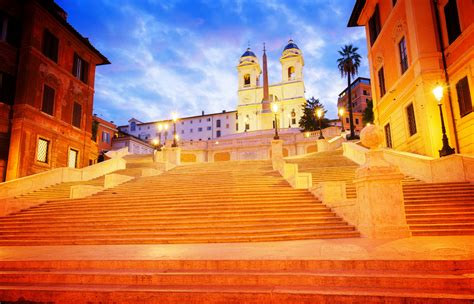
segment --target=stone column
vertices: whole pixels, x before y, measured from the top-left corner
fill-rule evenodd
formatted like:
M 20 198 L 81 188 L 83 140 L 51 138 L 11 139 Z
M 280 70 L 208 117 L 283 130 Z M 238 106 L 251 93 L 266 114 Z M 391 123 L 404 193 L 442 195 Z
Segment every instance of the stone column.
M 317 142 L 317 151 L 319 152 L 328 151 L 329 149 L 329 144 L 327 139 L 318 139 Z
M 157 151 L 159 150 L 154 150 L 153 155 L 153 160 L 155 163 L 158 162 L 164 162 L 164 154 L 163 150 Z
M 403 196 L 403 191 L 401 182 L 404 177 L 401 173 L 398 167 L 391 164 L 384 160 L 383 153 L 379 148 L 384 139 L 382 130 L 378 126 L 372 125 L 363 129 L 360 135 L 362 144 L 370 148 L 369 152 L 367 152 L 366 161 L 360 168 L 356 170 L 356 178 L 354 181 L 356 185 L 357 195 L 357 199 L 355 209 L 358 224 L 357 227 L 363 236 L 371 238 L 383 239 L 384 238 L 402 238 L 411 236 L 406 220 Z
M 272 165 L 274 170 L 279 170 L 283 167 L 284 163 L 283 156 L 283 140 L 273 140 L 271 141 L 272 161 Z
M 167 147 L 163 149 L 164 157 L 164 161 L 177 166 L 180 165 L 181 153 L 181 148 L 179 147 Z

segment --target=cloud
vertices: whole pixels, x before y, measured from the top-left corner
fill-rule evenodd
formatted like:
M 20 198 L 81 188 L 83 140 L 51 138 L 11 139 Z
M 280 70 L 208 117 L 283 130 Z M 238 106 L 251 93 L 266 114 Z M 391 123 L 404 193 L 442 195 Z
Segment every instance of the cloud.
M 341 78 L 337 69 L 337 50 L 345 44 L 352 43 L 360 48 L 361 57 L 366 58 L 366 44 L 364 28 L 346 29 L 347 19 L 352 9 L 352 4 L 345 0 L 298 0 L 293 1 L 261 0 L 255 1 L 231 0 L 176 0 L 172 1 L 150 0 L 143 1 L 121 0 L 85 0 L 78 2 L 57 0 L 69 13 L 70 22 L 96 45 L 111 60 L 112 65 L 98 67 L 96 75 L 94 111 L 108 119 L 124 124 L 132 117 L 145 121 L 167 118 L 173 110 L 184 116 L 200 114 L 203 109 L 206 113 L 237 109 L 237 64 L 249 41 L 261 63 L 262 43 L 266 42 L 268 52 L 270 83 L 281 82 L 281 70 L 279 59 L 282 50 L 289 38 L 293 38 L 303 52 L 305 63 L 304 73 L 307 98 L 314 96 L 325 103 L 330 115 L 336 116 L 337 95 L 345 88 L 346 80 Z M 366 60 L 361 65 L 360 76 L 369 76 Z

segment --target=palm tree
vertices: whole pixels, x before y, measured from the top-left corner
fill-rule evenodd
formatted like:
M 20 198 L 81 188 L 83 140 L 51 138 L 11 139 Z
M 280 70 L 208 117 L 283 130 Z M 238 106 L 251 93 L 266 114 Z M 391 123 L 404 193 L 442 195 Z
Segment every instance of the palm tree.
M 358 73 L 358 69 L 360 65 L 360 61 L 361 57 L 357 52 L 358 48 L 351 45 L 353 44 L 349 44 L 344 46 L 338 51 L 342 58 L 337 59 L 338 64 L 338 68 L 341 74 L 342 79 L 347 75 L 348 83 L 348 92 L 347 90 L 348 98 L 348 105 L 350 124 L 350 135 L 349 139 L 355 139 L 356 137 L 354 131 L 353 115 L 352 100 L 351 87 L 350 89 L 351 81 L 351 77 L 355 77 Z

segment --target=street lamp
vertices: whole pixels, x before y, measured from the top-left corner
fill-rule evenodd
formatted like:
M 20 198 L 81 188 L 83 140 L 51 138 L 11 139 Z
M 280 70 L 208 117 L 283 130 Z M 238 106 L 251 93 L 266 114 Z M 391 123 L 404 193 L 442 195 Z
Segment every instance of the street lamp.
M 158 124 L 158 129 L 159 133 L 157 134 L 159 134 L 158 145 L 157 150 L 160 151 L 161 151 L 161 145 L 162 147 L 161 143 L 161 141 L 162 143 L 161 138 L 163 127 L 163 125 L 162 124 Z
M 159 140 L 155 138 L 155 139 L 152 140 L 152 144 L 153 144 L 155 150 L 158 150 L 159 146 Z
M 340 107 L 342 108 L 339 108 L 338 113 L 341 119 L 341 133 L 345 132 L 344 123 L 343 117 L 345 112 L 344 108 Z
M 449 145 L 448 136 L 447 138 L 446 132 L 443 115 L 442 108 L 442 104 L 441 102 L 443 98 L 444 93 L 443 92 L 443 87 L 439 85 L 438 85 L 433 89 L 433 93 L 435 97 L 435 98 L 438 102 L 438 104 L 440 115 L 442 130 L 442 140 L 443 146 L 441 150 L 439 150 L 439 156 L 441 157 L 453 154 L 455 153 L 455 149 L 451 148 Z
M 316 114 L 319 120 L 319 128 L 320 132 L 319 139 L 324 139 L 324 137 L 322 131 L 322 121 L 323 113 L 322 109 L 318 108 L 316 111 Z
M 176 112 L 173 112 L 172 114 L 172 118 L 174 127 L 173 136 L 173 140 L 172 147 L 176 147 L 178 146 L 177 143 L 176 136 L 177 138 L 176 131 L 176 123 L 178 119 L 178 116 Z
M 165 135 L 164 142 L 163 144 L 166 145 L 167 136 L 168 134 L 168 130 L 169 126 L 168 123 L 165 123 L 163 127 L 165 131 L 164 134 Z
M 272 105 L 272 112 L 274 113 L 275 123 L 275 131 L 274 140 L 278 140 L 279 139 L 278 130 L 278 123 L 277 119 L 278 105 L 276 102 L 273 102 Z

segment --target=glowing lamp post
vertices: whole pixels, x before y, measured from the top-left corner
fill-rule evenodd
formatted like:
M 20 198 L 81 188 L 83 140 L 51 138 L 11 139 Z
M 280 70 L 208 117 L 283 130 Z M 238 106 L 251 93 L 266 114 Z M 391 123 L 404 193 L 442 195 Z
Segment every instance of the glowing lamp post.
M 173 112 L 172 114 L 172 118 L 174 127 L 173 134 L 173 140 L 172 147 L 176 147 L 178 146 L 177 141 L 176 127 L 176 123 L 178 119 L 178 116 L 176 112 Z
M 157 139 L 153 139 L 152 142 L 153 145 L 155 150 L 158 150 L 159 144 L 159 140 Z
M 160 151 L 161 151 L 161 138 L 163 127 L 163 125 L 162 124 L 158 124 L 158 129 L 159 133 L 157 134 L 159 134 L 158 141 L 158 145 L 157 150 Z
M 323 113 L 322 109 L 317 109 L 316 114 L 318 118 L 319 122 L 319 128 L 320 132 L 319 139 L 324 139 L 324 137 L 322 131 L 322 121 Z
M 163 127 L 165 131 L 164 134 L 165 135 L 164 140 L 164 145 L 166 145 L 167 135 L 168 137 L 168 130 L 169 126 L 166 122 Z
M 274 140 L 278 140 L 279 139 L 278 130 L 278 123 L 277 118 L 278 108 L 278 104 L 275 102 L 273 102 L 272 105 L 272 111 L 274 114 L 275 127 L 275 131 Z
M 439 85 L 438 85 L 433 89 L 433 93 L 435 97 L 435 98 L 438 102 L 438 104 L 440 115 L 442 130 L 442 140 L 443 146 L 441 150 L 439 150 L 439 153 L 440 157 L 450 155 L 455 153 L 455 149 L 454 149 L 449 146 L 449 141 L 446 132 L 443 115 L 442 108 L 442 101 L 444 93 L 443 92 L 443 87 Z
M 340 107 L 342 108 L 339 108 L 338 113 L 340 117 L 341 121 L 341 133 L 345 132 L 344 123 L 343 117 L 345 112 L 344 108 Z

